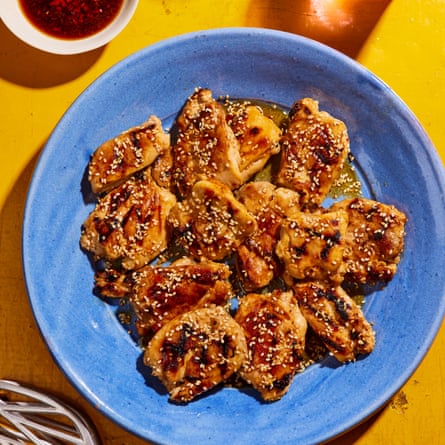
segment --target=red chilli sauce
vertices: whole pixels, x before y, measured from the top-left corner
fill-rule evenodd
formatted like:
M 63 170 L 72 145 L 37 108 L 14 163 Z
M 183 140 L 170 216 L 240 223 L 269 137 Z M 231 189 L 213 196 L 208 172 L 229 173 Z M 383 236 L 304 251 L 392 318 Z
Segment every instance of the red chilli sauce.
M 74 39 L 88 37 L 104 29 L 116 17 L 120 10 L 124 0 L 20 0 L 21 7 L 25 15 L 32 24 L 41 31 L 51 36 L 66 39 Z

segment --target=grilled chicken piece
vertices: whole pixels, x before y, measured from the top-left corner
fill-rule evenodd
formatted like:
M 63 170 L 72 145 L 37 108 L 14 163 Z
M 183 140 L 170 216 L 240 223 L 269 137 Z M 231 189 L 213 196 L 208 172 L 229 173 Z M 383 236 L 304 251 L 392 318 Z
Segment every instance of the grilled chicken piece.
M 300 203 L 302 207 L 313 207 L 321 204 L 327 195 L 333 183 L 338 177 L 349 151 L 349 138 L 345 124 L 324 111 L 319 111 L 318 102 L 306 97 L 294 104 L 289 115 L 290 121 L 282 139 L 282 157 L 276 183 L 294 190 L 300 194 Z
M 176 197 L 167 190 L 158 186 L 151 177 L 150 172 L 145 172 L 141 177 L 132 177 L 124 183 L 110 192 L 101 199 L 83 224 L 80 242 L 83 249 L 94 254 L 97 259 L 102 259 L 111 264 L 117 264 L 125 269 L 137 269 L 152 260 L 166 248 L 169 240 L 166 221 L 169 211 L 176 203 Z
M 239 143 L 231 129 L 226 122 L 226 113 L 224 107 L 212 97 L 212 92 L 207 89 L 198 89 L 188 99 L 176 121 L 177 131 L 177 136 L 172 146 L 173 163 L 173 177 L 181 194 L 185 197 L 198 180 L 215 178 L 227 185 L 232 189 L 237 188 L 242 182 L 242 176 L 240 170 L 240 162 Z
M 255 218 L 257 225 L 257 230 L 248 237 L 236 250 L 236 265 L 243 287 L 247 291 L 253 291 L 269 284 L 281 269 L 280 264 L 275 254 L 275 247 L 281 221 L 281 217 L 273 210 L 272 206 L 273 194 L 276 188 L 275 186 L 268 182 L 249 182 L 240 189 L 237 194 L 238 199 Z
M 258 216 L 269 210 L 277 187 L 268 181 L 253 181 L 245 184 L 236 192 L 236 196 L 238 199 L 252 215 Z
M 262 110 L 257 106 L 249 105 L 245 103 L 234 103 L 228 107 L 227 114 L 227 122 L 234 132 L 240 144 L 240 168 L 243 182 L 247 181 L 252 176 L 263 168 L 272 155 L 279 153 L 280 147 L 281 130 L 269 117 L 265 116 Z
M 232 296 L 232 288 L 228 280 L 231 273 L 227 265 L 206 260 L 199 263 L 181 259 L 165 267 L 157 267 L 147 266 L 134 273 L 135 284 L 130 300 L 136 316 L 136 326 L 140 334 L 144 336 L 154 334 L 165 324 L 177 316 L 196 308 L 212 305 L 226 305 Z
M 371 326 L 365 317 L 361 309 L 348 295 L 341 286 L 318 282 L 300 283 L 294 287 L 295 294 L 298 300 L 300 309 L 308 324 L 336 359 L 341 362 L 354 361 L 360 354 L 368 354 L 373 350 L 375 342 L 375 334 Z
M 236 264 L 243 287 L 247 291 L 253 291 L 268 285 L 273 279 L 282 273 L 282 266 L 275 253 L 275 249 L 279 236 L 282 219 L 288 214 L 292 215 L 295 209 L 299 209 L 298 205 L 299 197 L 295 192 L 282 188 L 278 188 L 266 181 L 248 182 L 237 191 L 237 198 L 255 218 L 257 225 L 257 230 L 248 237 L 236 250 Z
M 105 142 L 96 149 L 92 156 L 89 164 L 88 175 L 92 190 L 95 194 L 101 194 L 110 190 L 123 182 L 131 175 L 141 170 L 149 165 L 163 152 L 168 149 L 170 142 L 170 138 L 168 134 L 164 133 L 161 122 L 156 116 L 150 116 L 146 123 L 132 128 Z
M 216 180 L 203 180 L 195 183 L 189 197 L 175 206 L 170 213 L 169 221 L 179 239 L 189 254 L 198 259 L 203 256 L 211 260 L 221 260 L 229 255 L 249 236 L 256 230 L 255 219 L 235 197 L 228 186 Z
M 132 292 L 134 281 L 133 283 L 132 271 L 121 271 L 110 268 L 102 270 L 96 271 L 94 277 L 94 293 L 106 298 L 125 298 Z
M 261 223 L 267 228 L 268 226 L 267 221 L 261 221 L 262 216 L 271 211 L 281 218 L 292 218 L 293 215 L 302 213 L 299 204 L 299 195 L 295 192 L 289 189 L 281 187 L 277 187 L 268 181 L 253 181 L 244 185 L 236 192 L 236 196 L 251 214 L 259 218 Z
M 396 272 L 404 246 L 406 215 L 395 207 L 365 198 L 351 198 L 335 204 L 331 207 L 332 212 L 342 210 L 348 212 L 349 220 L 345 241 L 344 260 L 347 266 L 345 278 L 346 282 L 361 285 L 369 285 L 384 284 L 390 281 Z
M 169 147 L 159 155 L 153 163 L 151 169 L 153 178 L 159 186 L 165 188 L 169 190 L 174 191 L 172 183 L 172 177 L 173 159 L 172 154 L 171 147 Z
M 299 215 L 302 210 L 299 204 L 299 194 L 294 191 L 284 187 L 277 187 L 274 192 L 273 197 L 273 207 L 275 211 L 283 217 L 287 218 L 291 218 L 295 215 Z
M 286 271 L 291 277 L 300 280 L 329 280 L 341 283 L 345 272 L 345 265 L 343 261 L 344 243 L 348 221 L 348 213 L 342 210 L 323 213 L 304 213 L 294 214 L 293 218 L 284 220 L 281 227 L 280 238 L 276 247 L 276 255 L 284 262 Z
M 269 294 L 248 294 L 240 300 L 239 307 L 234 319 L 241 325 L 245 333 L 248 351 L 248 360 L 244 363 L 239 372 L 242 378 L 259 391 L 263 399 L 267 401 L 279 400 L 287 391 L 296 372 L 302 369 L 302 356 L 305 346 L 305 339 L 307 324 L 299 309 L 292 291 L 285 291 L 276 290 Z
M 152 368 L 153 375 L 159 378 L 170 394 L 171 400 L 182 403 L 190 402 L 197 396 L 213 388 L 237 372 L 248 356 L 245 336 L 243 330 L 227 312 L 220 305 L 192 310 L 175 318 L 162 327 L 155 335 L 149 343 L 144 355 L 144 363 Z

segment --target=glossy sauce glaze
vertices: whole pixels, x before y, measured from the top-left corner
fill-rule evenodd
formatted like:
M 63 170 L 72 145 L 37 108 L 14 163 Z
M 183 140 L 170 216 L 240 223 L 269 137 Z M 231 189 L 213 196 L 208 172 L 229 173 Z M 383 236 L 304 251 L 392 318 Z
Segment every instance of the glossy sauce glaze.
M 100 31 L 110 24 L 120 11 L 124 0 L 19 0 L 21 8 L 29 21 L 39 30 L 51 36 L 66 39 L 75 39 L 88 37 Z

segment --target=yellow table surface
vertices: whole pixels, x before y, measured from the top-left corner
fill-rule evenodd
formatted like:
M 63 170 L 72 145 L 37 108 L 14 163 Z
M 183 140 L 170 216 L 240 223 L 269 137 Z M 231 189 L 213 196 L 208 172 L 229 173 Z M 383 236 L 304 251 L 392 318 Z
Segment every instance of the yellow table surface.
M 253 26 L 279 29 L 307 35 L 331 45 L 358 60 L 385 81 L 402 98 L 418 117 L 444 161 L 445 157 L 445 135 L 443 122 L 445 97 L 445 2 L 441 0 L 335 0 L 223 0 L 216 2 L 201 0 L 140 0 L 135 16 L 121 34 L 106 47 L 82 55 L 70 56 L 51 55 L 34 49 L 17 40 L 0 22 L 0 299 L 0 378 L 15 379 L 47 390 L 71 402 L 83 411 L 94 421 L 104 444 L 139 444 L 146 443 L 125 431 L 98 412 L 71 385 L 56 365 L 40 335 L 29 305 L 22 275 L 21 258 L 21 233 L 23 208 L 29 183 L 36 160 L 52 130 L 63 113 L 80 93 L 105 70 L 131 53 L 167 37 L 195 30 L 234 26 Z M 381 411 L 353 430 L 334 440 L 332 444 L 445 444 L 445 327 L 443 325 L 430 350 L 415 373 Z

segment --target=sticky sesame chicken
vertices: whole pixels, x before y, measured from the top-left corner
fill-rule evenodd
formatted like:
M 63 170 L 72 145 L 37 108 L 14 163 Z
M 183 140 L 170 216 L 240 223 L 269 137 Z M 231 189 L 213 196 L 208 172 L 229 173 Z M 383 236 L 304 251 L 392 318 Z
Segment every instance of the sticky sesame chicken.
M 96 270 L 94 277 L 94 293 L 104 298 L 125 298 L 132 292 L 134 281 L 133 283 L 132 270 L 117 270 L 113 268 L 104 268 L 106 269 Z
M 375 333 L 360 308 L 340 286 L 324 282 L 305 282 L 293 287 L 302 313 L 309 325 L 336 359 L 341 362 L 354 361 L 360 354 L 368 354 L 373 350 L 375 342 Z
M 239 187 L 243 181 L 240 169 L 240 154 L 239 143 L 232 130 L 226 122 L 226 115 L 224 107 L 212 97 L 212 92 L 207 89 L 197 89 L 188 99 L 176 121 L 177 134 L 172 146 L 173 164 L 173 177 L 180 194 L 185 196 L 189 193 L 195 182 L 204 179 L 216 178 L 232 189 Z
M 318 213 L 309 213 L 301 212 L 282 222 L 280 236 L 276 249 L 277 256 L 284 262 L 287 274 L 294 279 L 303 280 L 329 280 L 341 283 L 346 269 L 343 262 L 344 240 L 348 222 L 348 214 L 342 210 L 328 212 Z
M 175 206 L 170 213 L 169 220 L 175 233 L 190 255 L 198 259 L 203 256 L 212 260 L 221 260 L 228 256 L 249 236 L 256 230 L 256 223 L 254 218 L 240 202 L 236 199 L 228 186 L 216 180 L 203 180 L 195 183 L 189 197 Z
M 349 152 L 349 138 L 345 124 L 324 111 L 319 111 L 318 102 L 309 98 L 304 98 L 294 104 L 289 114 L 290 121 L 282 139 L 282 155 L 280 167 L 276 180 L 276 184 L 292 189 L 300 194 L 300 203 L 302 207 L 315 207 L 320 205 L 326 197 L 332 185 L 339 175 L 345 160 Z
M 236 249 L 236 264 L 243 287 L 247 291 L 252 291 L 266 286 L 275 278 L 283 272 L 283 267 L 275 253 L 275 248 L 278 241 L 283 218 L 290 216 L 299 208 L 299 195 L 292 191 L 282 188 L 278 188 L 266 180 L 256 182 L 250 182 L 243 186 L 237 193 L 238 199 L 255 218 L 257 225 L 257 230 L 250 236 Z
M 189 260 L 181 259 L 167 266 L 146 266 L 132 274 L 135 283 L 130 297 L 130 301 L 136 315 L 136 326 L 139 332 L 143 336 L 151 335 L 156 332 L 166 323 L 177 316 L 196 308 L 208 306 L 212 304 L 225 306 L 233 295 L 231 285 L 228 280 L 231 273 L 227 265 L 206 260 L 199 263 Z
M 350 284 L 367 285 L 385 284 L 391 280 L 396 272 L 404 246 L 406 215 L 393 206 L 365 198 L 353 198 L 341 201 L 331 206 L 331 211 L 346 211 L 348 215 L 348 226 L 345 236 L 344 260 L 346 268 L 345 280 Z
M 119 266 L 125 269 L 137 269 L 152 260 L 168 247 L 169 236 L 166 221 L 171 208 L 176 204 L 176 197 L 167 190 L 158 186 L 151 177 L 150 172 L 145 172 L 141 176 L 133 177 L 101 198 L 96 206 L 83 224 L 80 242 L 83 249 L 93 254 L 96 259 L 102 259 L 109 263 L 119 263 Z
M 150 116 L 146 123 L 132 128 L 105 142 L 96 149 L 92 155 L 89 165 L 88 172 L 88 176 L 93 193 L 101 194 L 110 190 L 120 184 L 133 174 L 143 169 L 153 163 L 160 154 L 167 150 L 170 144 L 170 138 L 168 134 L 164 133 L 161 122 L 156 116 Z
M 270 208 L 274 193 L 276 189 L 275 185 L 268 181 L 253 181 L 245 184 L 236 192 L 236 197 L 246 208 L 252 215 L 260 215 Z
M 150 341 L 144 355 L 144 363 L 152 368 L 153 375 L 159 378 L 168 390 L 171 400 L 181 403 L 186 403 L 223 382 L 238 371 L 247 358 L 247 348 L 244 332 L 237 322 L 220 306 L 214 306 L 193 310 L 175 318 L 163 326 Z
M 261 171 L 271 156 L 279 153 L 280 147 L 281 129 L 268 117 L 264 113 L 258 106 L 251 105 L 240 102 L 232 105 L 228 107 L 227 116 L 227 121 L 230 127 L 233 131 L 240 145 L 239 149 L 240 155 L 240 168 L 243 184 L 257 172 Z
M 256 221 L 258 229 L 239 246 L 236 251 L 236 265 L 243 287 L 247 291 L 252 291 L 263 287 L 269 284 L 279 273 L 281 267 L 274 253 L 276 241 L 281 219 L 272 209 L 272 203 L 273 193 L 276 187 L 268 182 L 250 182 L 241 188 L 237 194 L 239 201 L 245 205 L 247 210 L 253 215 Z
M 153 178 L 157 184 L 161 187 L 165 188 L 174 192 L 174 188 L 172 182 L 172 178 L 173 158 L 171 148 L 170 146 L 158 156 L 151 166 L 151 173 Z
M 248 360 L 242 364 L 239 375 L 260 392 L 263 399 L 267 401 L 279 400 L 287 391 L 296 372 L 302 370 L 302 355 L 304 350 L 307 325 L 306 321 L 302 315 L 292 291 L 276 290 L 267 294 L 259 294 L 251 293 L 245 296 L 240 300 L 235 319 L 242 327 L 246 335 L 248 354 Z
M 187 403 L 228 380 L 253 386 L 264 401 L 276 401 L 286 394 L 297 372 L 330 352 L 339 362 L 350 362 L 374 350 L 375 334 L 361 308 L 346 292 L 376 289 L 378 284 L 390 282 L 396 272 L 404 247 L 406 215 L 395 207 L 365 198 L 345 199 L 325 208 L 326 198 L 341 199 L 330 186 L 340 184 L 338 177 L 349 152 L 349 140 L 345 123 L 318 108 L 318 101 L 306 97 L 295 102 L 288 116 L 274 116 L 276 124 L 267 116 L 267 108 L 250 102 L 214 100 L 211 90 L 199 87 L 189 97 L 177 117 L 169 136 L 163 132 L 160 120 L 153 115 L 144 125 L 133 128 L 104 143 L 93 153 L 89 166 L 89 181 L 99 201 L 82 226 L 80 246 L 92 256 L 95 272 L 95 294 L 108 298 L 119 298 L 131 312 L 132 329 L 144 347 L 144 362 L 166 387 L 172 401 Z

